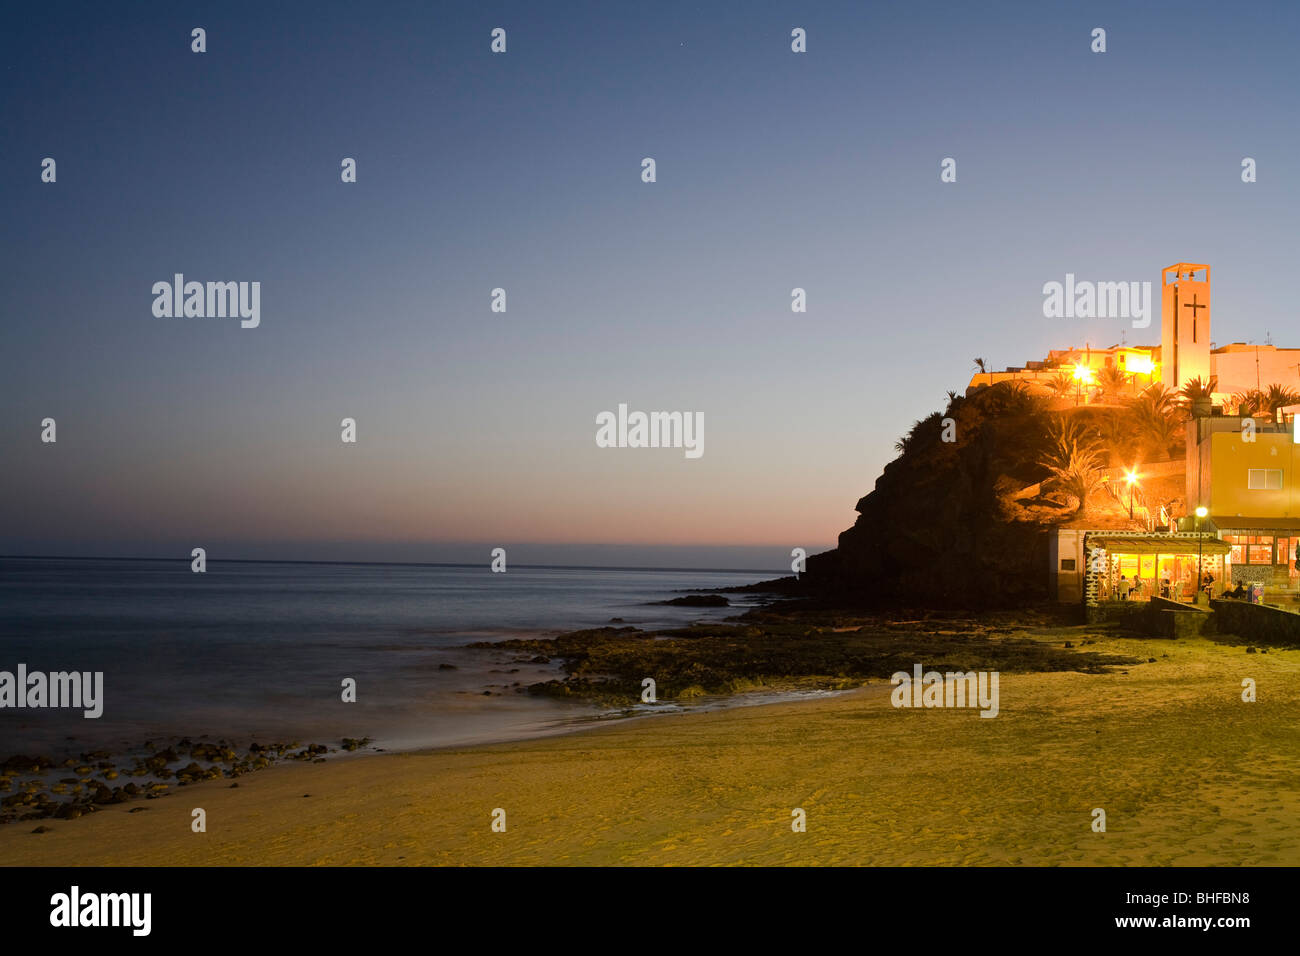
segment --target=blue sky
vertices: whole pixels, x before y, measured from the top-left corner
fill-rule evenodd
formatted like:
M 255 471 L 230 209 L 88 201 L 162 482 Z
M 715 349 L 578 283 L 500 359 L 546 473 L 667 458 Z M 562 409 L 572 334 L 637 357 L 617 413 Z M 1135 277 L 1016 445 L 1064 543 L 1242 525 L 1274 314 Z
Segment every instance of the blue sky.
M 1043 356 L 1048 348 L 1118 342 L 1127 322 L 1043 319 L 1041 286 L 1065 278 L 1153 281 L 1173 261 L 1209 262 L 1214 270 L 1214 339 L 1300 345 L 1290 283 L 1300 168 L 1295 5 L 1125 4 L 575 4 L 219 4 L 71 5 L 5 15 L 0 300 L 0 440 L 5 448 L 0 553 L 186 554 L 193 545 L 231 556 L 486 561 L 485 547 L 517 547 L 521 560 L 781 567 L 792 547 L 828 547 L 892 455 L 894 439 L 968 381 L 976 354 L 999 368 Z M 227 319 L 155 319 L 150 287 L 179 271 L 191 279 L 261 281 L 262 326 L 246 331 Z M 704 412 L 706 453 L 595 447 L 595 415 L 618 406 Z M 339 442 L 340 419 L 358 420 L 357 445 Z M 358 183 L 340 183 L 341 158 L 357 158 Z M 790 289 L 807 289 L 808 313 L 790 313 Z M 56 446 L 38 441 L 45 416 L 59 422 Z M 508 53 L 489 53 L 489 32 L 507 29 Z M 958 182 L 939 183 L 939 161 L 957 159 Z M 1259 182 L 1240 182 L 1242 157 L 1258 160 Z M 789 52 L 794 26 L 808 30 L 808 53 Z M 507 289 L 508 312 L 489 312 L 492 288 Z M 189 51 L 193 26 L 207 29 L 207 53 Z M 39 181 L 44 156 L 57 159 L 58 182 Z M 640 182 L 644 156 L 656 158 L 658 182 Z M 1095 26 L 1107 29 L 1107 53 L 1089 51 Z

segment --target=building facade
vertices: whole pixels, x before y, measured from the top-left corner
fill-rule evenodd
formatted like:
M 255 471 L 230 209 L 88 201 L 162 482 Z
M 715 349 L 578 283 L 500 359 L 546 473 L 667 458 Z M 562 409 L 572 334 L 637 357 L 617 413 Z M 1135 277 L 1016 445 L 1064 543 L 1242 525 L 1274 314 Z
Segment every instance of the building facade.
M 1156 596 L 1188 601 L 1197 591 L 1198 575 L 1212 574 L 1215 594 L 1230 584 L 1262 585 L 1266 592 L 1300 593 L 1300 427 L 1294 405 L 1253 417 L 1224 413 L 1238 410 L 1235 396 L 1275 385 L 1300 393 L 1300 350 L 1237 342 L 1217 348 L 1211 340 L 1210 266 L 1179 262 L 1161 271 L 1161 341 L 1159 347 L 1123 346 L 1052 351 L 1045 363 L 1036 363 L 1034 381 L 1065 373 L 1078 384 L 1080 404 L 1109 400 L 1092 384 L 1103 367 L 1127 371 L 1131 392 L 1136 395 L 1155 381 L 1176 392 L 1196 380 L 1215 383 L 1210 401 L 1189 407 L 1186 425 L 1185 486 L 1186 515 L 1176 516 L 1179 532 L 1140 534 L 1078 528 L 1058 530 L 1051 548 L 1053 591 L 1061 603 L 1083 603 Z
M 1220 407 L 1232 401 L 1234 395 L 1279 384 L 1300 391 L 1300 348 L 1279 348 L 1269 343 L 1262 344 L 1235 342 L 1218 347 L 1212 339 L 1210 265 L 1182 262 L 1161 269 L 1161 320 L 1159 344 L 1139 345 L 1117 344 L 1106 347 L 1082 346 L 1051 350 L 1043 360 L 1007 367 L 1002 372 L 988 368 L 973 375 L 967 390 L 1007 381 L 1022 381 L 1032 386 L 1050 390 L 1052 381 L 1063 373 L 1078 381 L 1080 405 L 1105 400 L 1097 383 L 1100 371 L 1111 367 L 1127 374 L 1130 391 L 1136 393 L 1156 381 L 1177 392 L 1193 380 L 1217 381 L 1213 399 Z
M 1300 537 L 1300 445 L 1295 420 L 1281 422 L 1232 416 L 1211 416 L 1187 422 L 1187 500 L 1192 510 L 1198 504 L 1208 510 L 1207 525 L 1232 547 L 1228 560 L 1232 581 L 1263 584 L 1268 589 L 1295 590 L 1300 581 L 1296 566 Z

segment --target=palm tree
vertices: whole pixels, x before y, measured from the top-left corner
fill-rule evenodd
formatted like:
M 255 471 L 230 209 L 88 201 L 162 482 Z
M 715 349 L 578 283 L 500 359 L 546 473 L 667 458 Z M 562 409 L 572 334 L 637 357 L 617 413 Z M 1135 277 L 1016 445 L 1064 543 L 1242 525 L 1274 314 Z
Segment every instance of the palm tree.
M 1156 413 L 1167 416 L 1176 416 L 1179 410 L 1177 395 L 1161 383 L 1155 383 L 1142 391 L 1135 401 L 1134 406 L 1142 405 L 1148 407 Z
M 1006 417 L 1037 414 L 1043 411 L 1046 401 L 1043 396 L 1033 391 L 1024 380 L 1009 380 L 996 383 L 988 391 L 983 408 L 986 414 L 996 417 Z
M 1141 441 L 1159 450 L 1165 455 L 1171 457 L 1181 435 L 1182 423 L 1180 419 L 1180 409 L 1174 394 L 1162 384 L 1157 383 L 1144 390 L 1129 406 L 1127 417 L 1132 430 Z
M 974 360 L 974 369 L 980 373 L 989 375 L 989 384 L 992 385 L 992 374 L 985 359 L 982 357 L 976 357 Z
M 1237 415 L 1244 417 L 1254 417 L 1260 415 L 1266 407 L 1266 396 L 1260 389 L 1249 389 L 1242 392 L 1235 393 L 1232 400 L 1235 404 L 1237 409 Z
M 1210 415 L 1212 410 L 1212 395 L 1217 390 L 1218 380 L 1216 376 L 1211 376 L 1207 381 L 1199 377 L 1188 380 L 1179 393 L 1184 403 L 1195 417 L 1206 417 Z
M 1062 419 L 1051 426 L 1049 433 L 1050 447 L 1040 463 L 1051 473 L 1053 479 L 1064 492 L 1077 498 L 1079 503 L 1077 514 L 1086 514 L 1088 497 L 1100 485 L 1103 474 L 1100 450 L 1095 441 L 1089 437 L 1077 423 Z
M 1272 384 L 1263 395 L 1262 410 L 1266 410 L 1271 417 L 1275 417 L 1279 409 L 1293 405 L 1300 404 L 1300 394 L 1281 384 Z
M 933 439 L 940 433 L 943 416 L 938 412 L 934 412 L 925 418 L 915 421 L 907 434 L 894 443 L 895 449 L 901 453 L 906 453 L 927 438 Z
M 1128 376 L 1126 372 L 1114 367 L 1106 367 L 1101 370 L 1097 377 L 1097 384 L 1104 396 L 1118 398 L 1128 385 Z
M 1057 398 L 1067 398 L 1075 387 L 1074 378 L 1067 372 L 1061 371 L 1046 383 Z

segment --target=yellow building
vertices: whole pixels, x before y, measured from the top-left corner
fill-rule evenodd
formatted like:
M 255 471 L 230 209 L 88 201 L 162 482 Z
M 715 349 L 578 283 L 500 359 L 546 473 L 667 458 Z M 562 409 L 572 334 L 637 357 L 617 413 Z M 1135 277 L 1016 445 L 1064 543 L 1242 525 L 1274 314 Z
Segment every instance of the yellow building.
M 1295 421 L 1281 422 L 1232 416 L 1216 416 L 1189 420 L 1186 481 L 1189 511 L 1200 505 L 1207 509 L 1206 527 L 1217 532 L 1231 546 L 1226 573 L 1235 582 L 1259 583 L 1270 589 L 1296 589 L 1299 575 L 1295 566 L 1300 539 L 1300 438 Z
M 968 386 L 968 390 L 1004 382 L 1022 382 L 1041 393 L 1053 393 L 1053 381 L 1063 374 L 1071 379 L 1067 397 L 1073 397 L 1077 387 L 1081 404 L 1091 404 L 1099 399 L 1098 377 L 1103 369 L 1114 368 L 1128 375 L 1125 392 L 1135 395 L 1150 385 L 1161 380 L 1159 347 L 1116 345 L 1104 348 L 1096 348 L 1088 345 L 1075 349 L 1051 350 L 1045 360 L 1029 362 L 1022 366 L 1013 366 L 1000 370 L 976 371 Z

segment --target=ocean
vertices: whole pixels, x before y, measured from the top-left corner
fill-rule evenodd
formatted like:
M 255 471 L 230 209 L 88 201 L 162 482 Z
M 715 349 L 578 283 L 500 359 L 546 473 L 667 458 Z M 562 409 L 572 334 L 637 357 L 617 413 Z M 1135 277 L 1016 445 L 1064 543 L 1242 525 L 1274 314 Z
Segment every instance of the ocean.
M 0 758 L 17 753 L 63 755 L 94 749 L 135 750 L 145 741 L 175 737 L 338 744 L 342 737 L 372 737 L 376 748 L 401 749 L 479 743 L 559 732 L 603 716 L 595 706 L 533 697 L 514 688 L 563 675 L 558 664 L 522 663 L 516 653 L 466 648 L 465 644 L 602 626 L 617 618 L 636 626 L 682 625 L 699 620 L 720 620 L 758 602 L 751 594 L 730 595 L 731 608 L 688 608 L 654 605 L 690 589 L 743 585 L 778 576 L 778 572 L 516 567 L 497 574 L 482 566 L 208 561 L 206 573 L 192 573 L 189 561 L 0 558 L 0 670 L 104 672 L 103 716 L 87 720 L 80 710 L 0 708 Z M 343 679 L 356 681 L 356 703 L 342 702 Z

